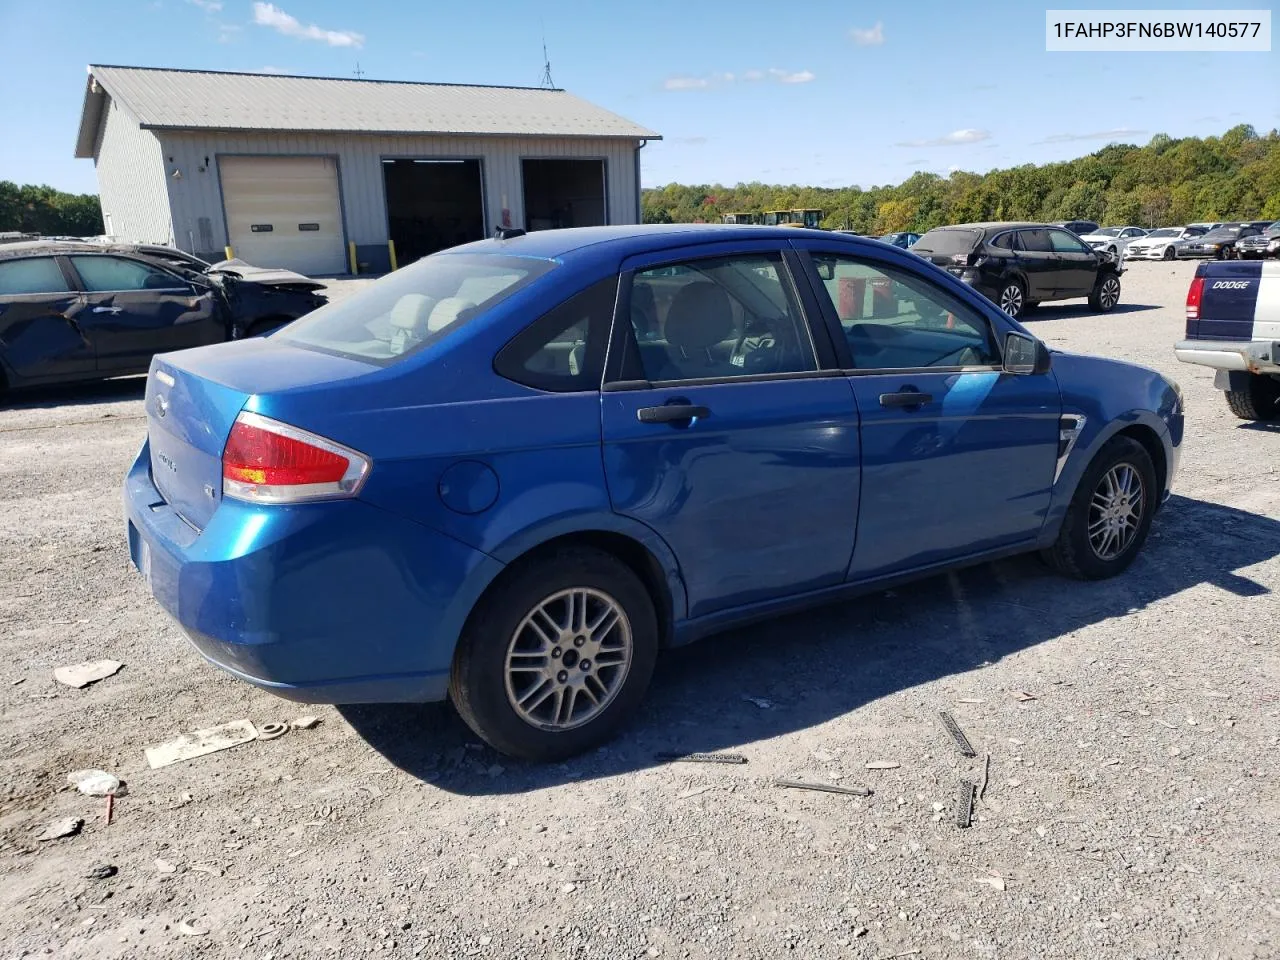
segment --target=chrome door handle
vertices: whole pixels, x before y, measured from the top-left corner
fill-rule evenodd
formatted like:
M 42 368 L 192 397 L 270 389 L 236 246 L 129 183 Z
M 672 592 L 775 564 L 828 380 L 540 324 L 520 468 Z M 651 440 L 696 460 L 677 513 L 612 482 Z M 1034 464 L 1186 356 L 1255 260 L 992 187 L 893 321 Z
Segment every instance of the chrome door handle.
M 91 313 L 99 314 L 103 313 L 116 314 L 122 313 L 122 308 L 118 307 L 109 307 L 97 306 L 92 309 Z

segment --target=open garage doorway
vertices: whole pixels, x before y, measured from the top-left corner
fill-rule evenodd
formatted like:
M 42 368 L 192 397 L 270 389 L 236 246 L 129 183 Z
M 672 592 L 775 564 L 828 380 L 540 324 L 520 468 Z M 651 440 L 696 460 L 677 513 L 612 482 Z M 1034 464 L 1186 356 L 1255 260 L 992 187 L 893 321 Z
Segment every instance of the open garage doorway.
M 398 264 L 402 266 L 441 249 L 481 239 L 485 234 L 481 166 L 478 160 L 385 159 L 382 163 L 388 216 L 389 235 L 395 246 Z
M 523 159 L 522 172 L 526 229 L 532 230 L 605 225 L 607 221 L 605 195 L 605 162 L 601 159 Z

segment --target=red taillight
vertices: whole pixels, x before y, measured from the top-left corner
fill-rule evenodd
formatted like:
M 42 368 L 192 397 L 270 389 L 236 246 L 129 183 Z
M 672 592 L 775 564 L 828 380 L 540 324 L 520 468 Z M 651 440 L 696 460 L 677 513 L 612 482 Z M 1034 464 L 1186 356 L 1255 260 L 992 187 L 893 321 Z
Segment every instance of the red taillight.
M 1188 290 L 1186 301 L 1186 319 L 1199 320 L 1203 295 L 1204 281 L 1203 277 L 1195 277 L 1192 281 Z
M 254 502 L 283 503 L 351 496 L 358 489 L 369 469 L 369 461 L 356 451 L 288 425 L 254 413 L 241 413 L 233 425 L 222 455 L 223 495 Z

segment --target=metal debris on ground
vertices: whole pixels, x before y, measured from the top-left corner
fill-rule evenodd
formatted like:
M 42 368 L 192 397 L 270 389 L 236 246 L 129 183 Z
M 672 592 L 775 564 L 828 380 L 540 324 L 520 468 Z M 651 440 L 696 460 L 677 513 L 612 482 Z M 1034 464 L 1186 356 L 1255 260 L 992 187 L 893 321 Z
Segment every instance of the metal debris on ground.
M 110 826 L 113 819 L 115 793 L 108 793 L 106 796 L 106 802 L 104 819 L 106 826 Z
M 1036 696 L 1025 691 L 1018 691 L 1014 693 L 1015 699 L 1021 702 L 1033 701 L 1038 699 Z
M 991 754 L 988 751 L 984 756 L 984 764 L 982 781 L 977 792 L 977 799 L 981 800 L 983 797 L 988 784 Z
M 974 784 L 968 780 L 960 780 L 957 810 L 957 825 L 962 828 L 969 828 L 972 822 L 975 788 Z
M 748 762 L 746 757 L 740 754 L 728 753 L 702 753 L 696 752 L 688 753 L 666 752 L 660 752 L 655 755 L 657 759 L 673 762 L 686 762 L 724 764 L 744 764 Z
M 283 735 L 290 729 L 286 723 L 272 722 L 263 725 L 257 729 L 257 740 L 269 740 L 277 738 Z
M 961 755 L 967 757 L 976 757 L 976 752 L 967 738 L 951 714 L 946 711 L 939 711 L 939 716 L 946 731 L 954 742 Z
M 71 772 L 67 776 L 68 782 L 76 787 L 80 793 L 90 796 L 107 796 L 121 792 L 121 781 L 113 775 L 105 771 L 94 769 L 88 769 Z
M 108 864 L 101 864 L 91 867 L 84 875 L 86 879 L 97 880 L 104 880 L 116 875 L 119 869 L 114 865 Z
M 690 789 L 677 795 L 677 799 L 688 799 L 710 791 L 713 787 L 709 785 Z
M 209 930 L 191 920 L 182 920 L 178 926 L 178 932 L 185 936 L 204 936 L 208 934 Z
M 959 698 L 956 702 L 964 704 L 982 704 L 986 702 L 984 698 Z
M 154 865 L 157 871 L 163 874 L 173 874 L 177 869 L 175 865 L 165 859 L 159 858 L 154 859 Z
M 64 818 L 52 822 L 35 838 L 41 842 L 53 840 L 75 835 L 79 833 L 84 823 L 82 818 Z
M 311 729 L 317 726 L 320 722 L 320 717 L 309 715 L 297 718 L 290 722 L 290 727 L 294 729 Z
M 144 751 L 150 767 L 156 769 L 230 748 L 257 739 L 257 731 L 251 721 L 246 719 L 192 732 L 163 743 L 147 747 Z
M 898 769 L 901 765 L 895 761 L 868 761 L 865 765 L 866 769 L 871 770 L 885 770 Z
M 869 787 L 858 785 L 846 786 L 785 779 L 774 779 L 774 785 L 779 787 L 865 797 L 870 797 L 874 793 Z
M 55 668 L 54 677 L 56 681 L 66 686 L 79 689 L 115 674 L 123 667 L 122 663 L 109 659 L 83 663 Z
M 898 960 L 901 958 L 918 955 L 923 951 L 917 948 L 880 957 L 876 960 Z
M 985 884 L 990 886 L 997 890 L 1002 892 L 1006 890 L 1006 883 L 1004 879 L 998 876 L 983 877 L 975 878 L 975 882 Z

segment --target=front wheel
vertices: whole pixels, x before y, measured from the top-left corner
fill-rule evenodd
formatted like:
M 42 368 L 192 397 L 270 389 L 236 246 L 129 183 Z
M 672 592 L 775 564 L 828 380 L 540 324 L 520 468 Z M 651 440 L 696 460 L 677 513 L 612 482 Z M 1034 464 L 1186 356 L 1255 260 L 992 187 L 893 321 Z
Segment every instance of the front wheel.
M 1162 259 L 1166 261 L 1171 261 L 1176 259 L 1176 253 L 1173 247 L 1170 246 L 1165 248 Z
M 1089 298 L 1089 306 L 1096 312 L 1109 312 L 1116 306 L 1120 298 L 1121 289 L 1119 277 L 1112 273 L 1108 273 L 1099 278 Z
M 1217 259 L 1222 260 L 1231 260 L 1233 257 L 1233 249 L 1229 246 L 1225 246 L 1220 247 L 1217 253 Z
M 564 548 L 514 570 L 482 599 L 466 628 L 454 660 L 449 693 L 461 717 L 480 737 L 503 754 L 532 761 L 554 761 L 582 752 L 606 740 L 637 707 L 651 678 L 658 647 L 658 627 L 653 603 L 643 583 L 630 568 L 610 554 L 590 548 Z
M 1093 580 L 1116 576 L 1130 565 L 1147 537 L 1159 494 L 1155 472 L 1150 456 L 1142 445 L 1129 437 L 1117 437 L 1106 443 L 1086 469 L 1072 499 L 1055 543 L 1044 552 L 1045 559 L 1062 574 L 1078 579 Z
M 1016 318 L 1024 309 L 1025 301 L 1025 292 L 1020 282 L 1013 280 L 1008 282 L 1001 288 L 997 301 L 1000 308 L 1009 315 Z

